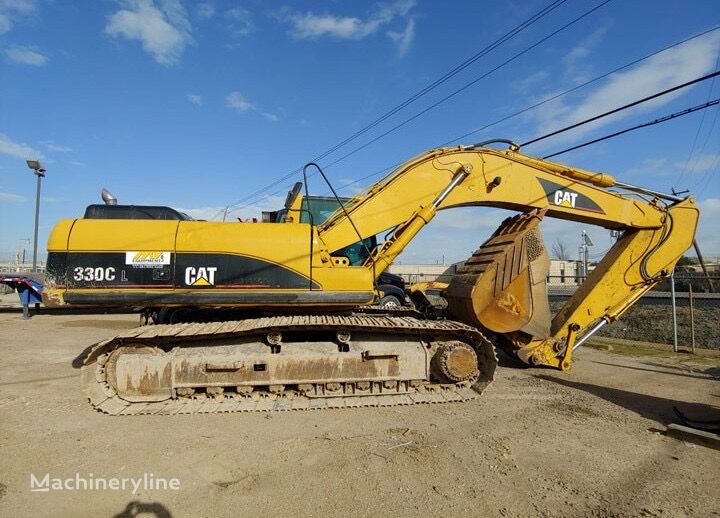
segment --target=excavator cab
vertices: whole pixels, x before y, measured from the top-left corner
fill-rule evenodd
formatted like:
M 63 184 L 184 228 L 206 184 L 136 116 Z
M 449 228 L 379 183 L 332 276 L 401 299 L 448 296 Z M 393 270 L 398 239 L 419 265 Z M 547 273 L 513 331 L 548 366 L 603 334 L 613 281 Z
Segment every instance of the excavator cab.
M 333 214 L 337 211 L 341 203 L 347 207 L 352 199 L 345 197 L 338 198 L 325 196 L 304 196 L 302 192 L 303 182 L 297 182 L 287 194 L 285 205 L 283 209 L 263 212 L 261 220 L 265 223 L 298 223 L 311 224 L 316 226 L 322 224 Z M 361 266 L 366 262 L 372 250 L 377 246 L 377 240 L 374 235 L 344 247 L 332 253 L 332 257 L 346 257 L 350 266 Z

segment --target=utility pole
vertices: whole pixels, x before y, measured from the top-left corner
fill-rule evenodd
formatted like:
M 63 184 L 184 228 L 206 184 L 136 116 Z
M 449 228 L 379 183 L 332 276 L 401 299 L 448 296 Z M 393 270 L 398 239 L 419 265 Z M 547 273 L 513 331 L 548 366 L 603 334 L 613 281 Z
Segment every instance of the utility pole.
M 41 180 L 45 175 L 46 170 L 38 160 L 27 160 L 26 162 L 29 168 L 34 171 L 34 173 L 37 177 L 36 197 L 35 216 L 34 236 L 33 257 L 33 262 L 32 271 L 37 273 L 37 245 L 38 239 L 39 217 L 40 204 Z
M 589 267 L 589 247 L 594 245 L 594 244 L 584 229 L 581 234 L 581 243 L 579 247 L 579 258 L 582 264 L 582 274 L 583 280 L 587 279 Z
M 26 260 L 26 247 L 29 247 L 30 243 L 30 238 L 21 238 L 20 241 L 20 246 L 22 250 L 21 257 L 21 262 L 18 262 L 18 271 L 20 271 L 20 269 L 24 269 Z

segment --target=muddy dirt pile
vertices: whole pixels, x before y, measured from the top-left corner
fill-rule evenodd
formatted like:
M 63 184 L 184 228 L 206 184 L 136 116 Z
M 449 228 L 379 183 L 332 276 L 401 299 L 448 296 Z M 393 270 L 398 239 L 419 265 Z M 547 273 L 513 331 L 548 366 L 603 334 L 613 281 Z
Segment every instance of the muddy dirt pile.
M 638 304 L 631 308 L 615 323 L 605 327 L 597 334 L 602 336 L 657 343 L 673 344 L 673 336 L 672 309 L 670 305 L 650 305 Z M 720 310 L 716 307 L 694 307 L 695 338 L 696 347 L 715 349 L 720 349 Z M 690 313 L 688 307 L 677 306 L 678 341 L 681 346 L 690 347 L 691 337 Z M 562 307 L 562 303 L 552 302 L 551 308 L 554 313 Z

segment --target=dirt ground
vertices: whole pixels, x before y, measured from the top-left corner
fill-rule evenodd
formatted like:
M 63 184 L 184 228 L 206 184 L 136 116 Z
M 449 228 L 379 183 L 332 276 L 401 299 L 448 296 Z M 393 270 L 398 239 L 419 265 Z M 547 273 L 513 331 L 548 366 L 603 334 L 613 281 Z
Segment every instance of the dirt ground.
M 697 418 L 720 419 L 719 359 L 692 360 L 688 355 L 634 356 L 581 348 L 572 371 L 566 374 L 544 369 L 520 369 L 505 359 L 494 384 L 476 401 L 460 404 L 270 414 L 110 417 L 92 411 L 79 390 L 78 372 L 70 363 L 87 345 L 136 324 L 134 315 L 40 315 L 23 322 L 18 313 L 0 313 L 0 516 L 374 516 L 596 516 L 700 517 L 720 516 L 720 451 L 709 446 L 664 435 L 665 425 L 673 421 L 672 405 Z M 30 492 L 30 477 L 74 478 L 77 473 L 84 478 L 162 477 L 180 479 L 180 490 L 105 490 Z

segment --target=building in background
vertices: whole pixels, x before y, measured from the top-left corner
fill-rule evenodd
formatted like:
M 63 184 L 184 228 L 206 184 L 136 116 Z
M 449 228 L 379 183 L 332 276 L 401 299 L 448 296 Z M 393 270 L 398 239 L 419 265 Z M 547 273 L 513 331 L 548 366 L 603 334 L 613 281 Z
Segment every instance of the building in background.
M 583 266 L 580 261 L 572 260 L 563 260 L 551 259 L 547 281 L 549 286 L 576 286 L 582 283 L 583 279 L 582 276 Z M 589 265 L 590 272 L 593 267 Z
M 409 285 L 419 282 L 439 281 L 444 282 L 449 282 L 452 277 L 464 262 L 459 262 L 451 265 L 441 264 L 392 264 L 386 271 L 401 276 L 405 281 Z
M 451 265 L 431 264 L 392 264 L 387 271 L 402 277 L 408 285 L 420 282 L 438 281 L 448 282 L 464 262 L 459 262 Z M 581 261 L 571 260 L 559 260 L 551 259 L 549 272 L 547 280 L 549 286 L 577 286 L 583 282 Z M 590 265 L 588 270 L 592 271 L 594 266 Z
M 32 266 L 32 262 L 23 262 L 18 259 L 16 261 L 12 261 L 0 262 L 0 272 L 9 273 L 25 273 L 32 272 L 33 268 Z M 45 264 L 43 260 L 43 262 L 39 261 L 37 265 L 37 272 L 45 272 Z

